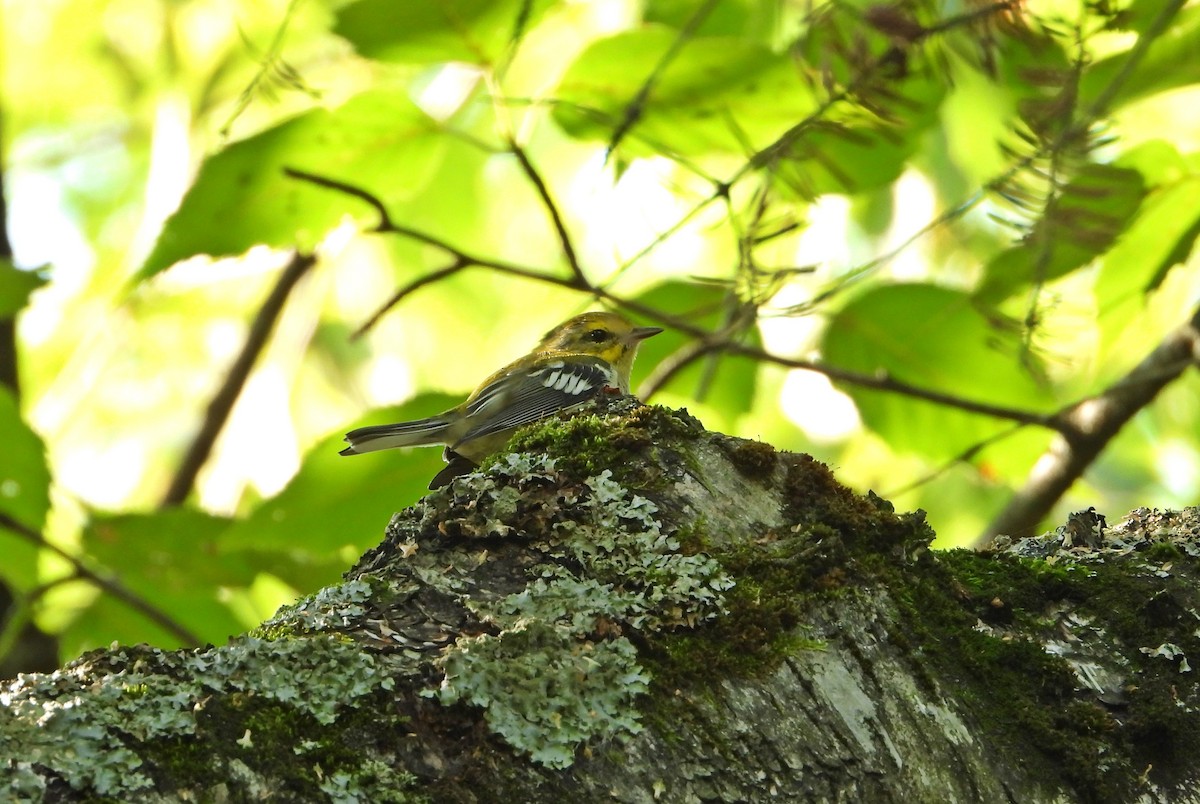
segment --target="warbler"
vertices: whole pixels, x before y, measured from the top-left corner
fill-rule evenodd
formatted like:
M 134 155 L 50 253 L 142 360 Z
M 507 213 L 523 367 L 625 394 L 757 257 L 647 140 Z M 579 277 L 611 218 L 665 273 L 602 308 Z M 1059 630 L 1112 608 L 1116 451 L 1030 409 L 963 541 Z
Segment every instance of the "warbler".
M 629 394 L 630 371 L 639 346 L 643 340 L 663 331 L 658 327 L 636 327 L 620 315 L 604 312 L 589 312 L 569 319 L 546 334 L 533 351 L 488 377 L 462 404 L 433 417 L 400 423 L 363 427 L 345 434 L 350 445 L 339 454 L 350 455 L 398 447 L 444 444 L 448 465 L 429 485 L 434 489 L 479 463 L 486 457 L 502 450 L 518 427 L 582 403 L 607 387 Z

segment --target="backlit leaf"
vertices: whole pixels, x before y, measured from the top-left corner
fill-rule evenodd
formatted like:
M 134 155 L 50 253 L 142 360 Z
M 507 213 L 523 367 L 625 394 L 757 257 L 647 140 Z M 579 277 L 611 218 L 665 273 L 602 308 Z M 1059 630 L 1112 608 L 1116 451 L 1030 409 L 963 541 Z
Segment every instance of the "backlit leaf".
M 659 73 L 655 70 L 682 34 L 665 26 L 649 25 L 594 42 L 569 68 L 558 87 L 554 119 L 570 136 L 607 142 L 630 114 L 632 123 L 631 136 L 664 151 L 687 154 L 722 152 L 742 153 L 764 147 L 815 108 L 817 103 L 786 54 L 775 54 L 766 47 L 738 37 L 698 37 L 685 40 Z
M 334 110 L 314 110 L 228 147 L 207 159 L 177 212 L 171 216 L 139 276 L 150 277 L 178 261 L 200 253 L 217 257 L 241 254 L 254 245 L 310 249 L 348 214 L 376 223 L 378 215 L 361 199 L 287 176 L 284 168 L 293 168 L 366 190 L 387 207 L 416 197 L 436 175 L 446 144 L 435 122 L 413 104 L 402 91 L 378 90 L 362 93 Z
M 412 63 L 455 61 L 483 64 L 493 63 L 549 8 L 555 4 L 554 0 L 439 0 L 435 2 L 413 2 L 390 0 L 358 0 L 338 10 L 334 32 L 349 40 L 363 56 L 379 60 Z
M 827 364 L 872 376 L 885 376 L 924 389 L 975 402 L 1012 407 L 1032 412 L 1047 412 L 1055 407 L 1053 396 L 1021 359 L 1021 333 L 1008 323 L 980 311 L 965 293 L 932 285 L 910 284 L 873 288 L 852 301 L 831 319 L 820 348 Z M 1009 422 L 892 392 L 873 390 L 849 383 L 838 383 L 857 403 L 865 424 L 897 450 L 920 454 L 936 460 L 947 460 L 972 445 L 1012 426 Z

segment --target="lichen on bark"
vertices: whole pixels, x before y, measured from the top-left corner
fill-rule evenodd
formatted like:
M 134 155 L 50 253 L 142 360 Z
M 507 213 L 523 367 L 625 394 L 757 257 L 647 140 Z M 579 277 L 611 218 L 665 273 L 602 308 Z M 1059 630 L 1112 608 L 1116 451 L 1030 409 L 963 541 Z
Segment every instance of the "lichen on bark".
M 343 581 L 304 599 L 225 647 L 169 653 L 143 647 L 94 652 L 52 675 L 23 677 L 0 692 L 0 790 L 18 799 L 278 799 L 347 801 L 784 800 L 1162 800 L 1195 794 L 1196 683 L 1196 518 L 1142 515 L 1148 533 L 1078 530 L 981 552 L 930 552 L 933 533 L 920 512 L 898 514 L 880 497 L 851 493 L 823 463 L 767 445 L 706 432 L 687 412 L 645 407 L 630 398 L 604 398 L 585 409 L 545 421 L 520 432 L 508 453 L 393 516 L 381 544 L 364 555 Z

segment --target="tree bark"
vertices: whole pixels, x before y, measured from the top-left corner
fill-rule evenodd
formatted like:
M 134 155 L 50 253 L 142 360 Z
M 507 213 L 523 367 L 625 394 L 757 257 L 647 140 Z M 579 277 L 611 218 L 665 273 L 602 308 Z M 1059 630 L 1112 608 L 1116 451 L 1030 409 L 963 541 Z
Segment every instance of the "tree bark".
M 554 801 L 1175 801 L 1200 796 L 1194 759 L 1200 727 L 1196 673 L 1200 512 L 1137 513 L 1110 531 L 1095 514 L 1079 515 L 1053 535 L 997 545 L 987 552 L 927 550 L 933 535 L 921 512 L 897 515 L 884 499 L 853 494 L 812 458 L 706 432 L 689 416 L 617 398 L 525 430 L 491 468 L 456 480 L 393 517 L 384 537 L 344 578 L 222 647 L 169 653 L 145 646 L 92 652 L 53 674 L 24 676 L 0 692 L 0 790 L 16 800 L 114 800 Z

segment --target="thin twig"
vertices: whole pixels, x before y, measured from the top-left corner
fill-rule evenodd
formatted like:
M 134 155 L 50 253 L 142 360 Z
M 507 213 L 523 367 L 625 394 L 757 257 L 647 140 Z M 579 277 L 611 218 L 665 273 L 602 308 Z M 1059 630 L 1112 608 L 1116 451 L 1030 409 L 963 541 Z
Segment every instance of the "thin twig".
M 586 283 L 586 279 L 570 236 L 558 206 L 553 199 L 544 180 L 532 163 L 523 147 L 517 143 L 515 139 L 509 139 L 509 146 L 537 193 L 551 219 L 565 257 L 572 273 L 579 282 Z
M 44 538 L 42 534 L 0 512 L 0 525 L 36 547 L 46 549 L 58 555 L 70 564 L 78 578 L 89 582 L 173 635 L 184 645 L 194 647 L 203 644 L 202 640 L 188 628 L 135 592 L 126 587 L 120 580 L 92 569 L 83 560 Z
M 757 347 L 729 342 L 725 347 L 727 351 L 752 357 L 762 361 L 791 368 L 805 369 L 826 375 L 831 379 L 866 388 L 898 394 L 939 404 L 952 408 L 985 415 L 1000 419 L 1057 430 L 1063 427 L 1055 414 L 1044 414 L 966 399 L 949 394 L 916 386 L 894 378 L 884 372 L 868 374 L 847 370 L 821 363 L 775 355 Z
M 711 204 L 723 198 L 727 197 L 728 187 L 720 184 L 717 189 L 694 206 L 674 223 L 657 234 L 637 252 L 625 261 L 616 271 L 616 275 L 622 274 L 679 231 Z
M 223 383 L 208 405 L 200 430 L 193 439 L 161 503 L 162 508 L 180 505 L 185 501 L 192 489 L 199 471 L 207 460 L 218 436 L 228 419 L 235 402 L 240 394 L 259 355 L 263 350 L 291 292 L 316 261 L 313 255 L 296 252 L 277 280 L 276 284 L 258 312 L 241 351 L 229 369 Z
M 881 495 L 889 500 L 912 491 L 935 480 L 955 466 L 972 460 L 984 449 L 1009 437 L 1028 426 L 1024 424 L 1018 423 L 994 435 L 973 444 L 955 456 L 921 477 L 911 481 L 895 489 L 890 489 Z
M 625 136 L 641 116 L 646 101 L 658 80 L 686 43 L 690 41 L 699 27 L 716 6 L 719 0 L 707 0 L 690 17 L 639 88 L 633 99 L 627 104 L 621 119 L 615 129 L 606 149 L 609 157 L 614 153 Z
M 820 304 L 833 298 L 838 294 L 852 287 L 860 279 L 899 256 L 916 242 L 938 228 L 964 215 L 981 202 L 985 196 L 983 191 L 976 191 L 970 197 L 940 214 L 907 237 L 904 241 L 888 251 L 851 268 L 839 277 L 834 285 L 821 291 L 805 302 L 785 308 L 788 315 L 799 315 L 812 311 Z
M 309 172 L 289 167 L 284 167 L 283 171 L 286 176 L 311 183 L 328 189 L 332 189 L 359 199 L 370 205 L 379 216 L 379 222 L 373 231 L 392 231 L 392 223 L 387 208 L 379 198 L 363 188 Z
M 698 339 L 686 343 L 657 364 L 649 376 L 644 380 L 639 388 L 639 396 L 647 401 L 678 374 L 697 360 L 718 350 L 720 345 L 708 339 Z
M 355 341 L 364 336 L 390 310 L 410 295 L 423 287 L 435 283 L 468 267 L 470 263 L 464 262 L 461 256 L 456 256 L 449 265 L 418 278 L 400 288 L 350 335 L 350 340 Z
M 361 188 L 338 181 L 293 170 L 290 175 L 361 199 L 380 210 L 382 222 L 374 228 L 374 232 L 399 234 L 441 249 L 465 267 L 474 266 L 492 269 L 499 273 L 549 284 L 595 295 L 599 299 L 697 338 L 710 339 L 714 334 L 682 318 L 666 315 L 660 310 L 633 300 L 626 299 L 577 277 L 565 277 L 526 267 L 472 255 L 435 236 L 392 222 L 380 200 Z M 905 395 L 1003 419 L 1057 429 L 1060 425 L 1053 416 L 962 399 L 949 394 L 920 388 L 881 374 L 867 375 L 817 363 L 775 355 L 756 347 L 733 343 L 725 343 L 720 346 L 722 350 L 793 368 L 809 369 L 847 383 Z

